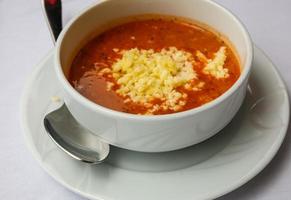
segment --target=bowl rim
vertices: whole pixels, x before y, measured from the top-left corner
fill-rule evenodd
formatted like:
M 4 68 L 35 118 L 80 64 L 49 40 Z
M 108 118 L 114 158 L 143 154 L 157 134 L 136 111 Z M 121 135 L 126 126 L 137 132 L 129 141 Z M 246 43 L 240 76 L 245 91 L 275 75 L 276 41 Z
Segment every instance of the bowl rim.
M 60 54 L 63 40 L 66 36 L 68 31 L 73 24 L 82 16 L 86 13 L 98 6 L 107 2 L 112 2 L 115 0 L 102 0 L 88 6 L 71 19 L 64 28 L 58 38 L 56 45 L 54 60 L 54 66 L 58 80 L 62 83 L 61 84 L 68 94 L 78 102 L 89 109 L 96 111 L 106 116 L 122 119 L 145 121 L 150 121 L 155 120 L 161 121 L 173 119 L 177 119 L 187 117 L 204 111 L 212 108 L 220 104 L 242 86 L 243 83 L 247 80 L 250 73 L 253 56 L 253 44 L 250 35 L 245 26 L 238 17 L 229 10 L 221 5 L 217 3 L 210 0 L 199 0 L 211 4 L 225 13 L 237 23 L 241 31 L 246 42 L 246 50 L 247 54 L 245 63 L 242 72 L 239 77 L 237 81 L 225 92 L 221 95 L 215 99 L 209 102 L 198 107 L 194 108 L 184 111 L 174 113 L 159 115 L 140 115 L 134 114 L 113 110 L 109 108 L 99 105 L 85 97 L 76 91 L 71 85 L 67 79 L 62 69 L 60 61 Z

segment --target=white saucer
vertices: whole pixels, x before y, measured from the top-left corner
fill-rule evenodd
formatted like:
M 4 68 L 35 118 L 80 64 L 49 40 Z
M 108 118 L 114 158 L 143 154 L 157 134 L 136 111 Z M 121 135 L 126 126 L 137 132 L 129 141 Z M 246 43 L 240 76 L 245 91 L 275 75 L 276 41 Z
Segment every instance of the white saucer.
M 254 65 L 250 80 L 249 90 L 244 104 L 232 122 L 216 136 L 202 143 L 186 149 L 167 153 L 152 154 L 132 152 L 113 147 L 108 162 L 98 165 L 90 165 L 73 160 L 55 146 L 45 132 L 42 123 L 45 113 L 57 106 L 60 102 L 52 102 L 51 97 L 55 95 L 61 96 L 53 70 L 52 52 L 39 64 L 32 74 L 26 86 L 22 100 L 22 124 L 27 145 L 36 159 L 46 171 L 50 175 L 67 188 L 87 198 L 102 200 L 148 200 L 152 199 L 167 200 L 212 199 L 234 190 L 258 174 L 272 159 L 283 141 L 289 121 L 289 102 L 286 90 L 281 78 L 269 59 L 259 50 L 255 47 L 255 58 Z

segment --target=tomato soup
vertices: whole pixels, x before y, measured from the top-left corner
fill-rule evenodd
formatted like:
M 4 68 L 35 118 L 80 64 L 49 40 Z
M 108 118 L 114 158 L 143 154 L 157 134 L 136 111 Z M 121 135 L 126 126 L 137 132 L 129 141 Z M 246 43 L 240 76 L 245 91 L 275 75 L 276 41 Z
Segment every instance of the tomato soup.
M 239 62 L 230 44 L 218 34 L 204 26 L 178 18 L 154 17 L 143 19 L 135 20 L 117 25 L 101 33 L 87 43 L 78 53 L 73 60 L 68 79 L 73 87 L 81 94 L 97 104 L 117 111 L 135 114 L 150 115 L 168 114 L 192 109 L 205 104 L 217 98 L 230 88 L 240 76 L 240 69 Z

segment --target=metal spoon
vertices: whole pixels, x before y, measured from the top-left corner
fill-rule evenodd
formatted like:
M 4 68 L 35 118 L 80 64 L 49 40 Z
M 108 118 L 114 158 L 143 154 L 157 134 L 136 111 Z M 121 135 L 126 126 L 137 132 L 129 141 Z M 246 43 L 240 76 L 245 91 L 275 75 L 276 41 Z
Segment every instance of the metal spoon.
M 103 142 L 96 136 L 77 122 L 76 120 L 69 111 L 67 107 L 64 103 L 61 107 L 54 111 L 47 114 L 45 117 L 43 122 L 46 130 L 51 139 L 65 152 L 72 157 L 83 162 L 95 164 L 103 162 L 109 154 L 110 148 L 109 144 Z M 59 34 L 62 29 L 61 4 L 61 0 L 43 0 L 43 8 L 47 21 L 53 41 L 55 42 Z

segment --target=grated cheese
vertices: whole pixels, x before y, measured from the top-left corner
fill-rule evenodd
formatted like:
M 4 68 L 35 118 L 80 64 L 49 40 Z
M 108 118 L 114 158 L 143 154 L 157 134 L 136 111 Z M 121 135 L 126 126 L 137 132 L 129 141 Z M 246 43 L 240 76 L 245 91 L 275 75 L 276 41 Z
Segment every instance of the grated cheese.
M 61 98 L 57 96 L 52 96 L 51 99 L 52 102 L 60 102 L 61 100 Z
M 111 82 L 107 82 L 106 87 L 107 92 L 108 91 L 112 90 L 112 88 L 114 85 L 115 84 Z
M 223 67 L 226 59 L 226 47 L 220 47 L 220 49 L 214 54 L 214 58 L 212 59 L 207 59 L 207 58 L 204 54 L 199 51 L 196 52 L 196 56 L 203 62 L 207 64 L 206 65 L 203 69 L 203 73 L 211 75 L 216 78 L 218 79 L 222 78 L 226 78 L 229 77 L 228 69 Z
M 120 49 L 116 48 L 111 49 L 116 53 L 119 51 L 119 50 Z
M 122 96 L 131 98 L 130 99 L 134 102 L 146 104 L 148 108 L 153 107 L 150 112 L 154 112 L 158 109 L 170 109 L 176 111 L 182 108 L 182 106 L 186 104 L 186 100 L 182 98 L 183 94 L 175 89 L 196 78 L 196 74 L 193 68 L 194 59 L 190 53 L 178 49 L 174 47 L 171 47 L 167 49 L 163 49 L 159 52 L 154 52 L 152 49 L 148 50 L 140 50 L 136 48 L 122 51 L 122 57 L 115 62 L 112 67 L 112 74 L 120 88 L 116 92 Z M 164 101 L 160 106 L 154 106 L 150 102 L 155 99 L 160 99 Z

